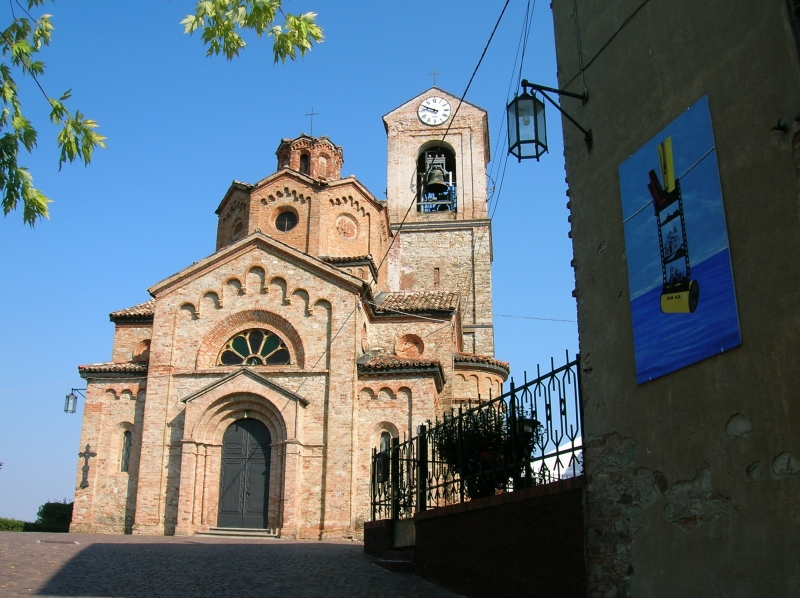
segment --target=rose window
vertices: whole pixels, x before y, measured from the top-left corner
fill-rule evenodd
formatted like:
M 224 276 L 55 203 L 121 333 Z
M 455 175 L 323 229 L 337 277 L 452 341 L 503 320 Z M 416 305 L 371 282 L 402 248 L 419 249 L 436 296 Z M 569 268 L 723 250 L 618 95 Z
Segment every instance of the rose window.
M 290 363 L 290 354 L 283 340 L 271 332 L 263 329 L 252 329 L 238 333 L 225 344 L 218 357 L 218 365 L 284 365 Z

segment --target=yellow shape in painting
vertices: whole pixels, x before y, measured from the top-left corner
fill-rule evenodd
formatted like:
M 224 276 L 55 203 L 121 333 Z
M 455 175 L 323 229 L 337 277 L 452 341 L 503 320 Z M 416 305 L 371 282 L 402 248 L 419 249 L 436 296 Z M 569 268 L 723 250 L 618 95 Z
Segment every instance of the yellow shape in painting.
M 697 307 L 700 289 L 698 281 L 690 281 L 687 290 L 672 292 L 666 292 L 661 295 L 660 302 L 661 311 L 666 314 L 675 313 L 694 313 Z
M 671 136 L 665 139 L 662 143 L 658 145 L 658 152 L 660 165 L 664 187 L 667 192 L 672 192 L 675 188 L 675 176 L 672 146 L 672 141 Z

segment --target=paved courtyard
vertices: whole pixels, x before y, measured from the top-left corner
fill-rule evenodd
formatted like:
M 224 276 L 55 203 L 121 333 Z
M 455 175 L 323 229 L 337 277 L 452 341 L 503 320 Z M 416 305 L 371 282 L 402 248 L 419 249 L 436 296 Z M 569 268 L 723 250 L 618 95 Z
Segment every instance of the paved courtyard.
M 152 598 L 296 597 L 355 598 L 451 598 L 457 596 L 410 574 L 389 572 L 372 563 L 372 559 L 363 554 L 363 544 L 340 542 L 312 542 L 192 537 L 118 536 L 88 534 L 57 534 L 0 532 L 0 597 L 45 596 Z

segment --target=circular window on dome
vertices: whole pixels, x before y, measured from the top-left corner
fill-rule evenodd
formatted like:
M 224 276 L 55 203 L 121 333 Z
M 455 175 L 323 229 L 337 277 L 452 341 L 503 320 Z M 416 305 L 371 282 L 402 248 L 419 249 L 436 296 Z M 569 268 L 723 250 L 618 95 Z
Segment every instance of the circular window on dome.
M 285 365 L 290 363 L 290 354 L 283 340 L 270 331 L 262 329 L 251 329 L 239 333 L 229 340 L 222 349 L 217 360 L 217 365 L 250 365 L 254 366 L 269 365 Z
M 275 227 L 282 232 L 287 232 L 295 227 L 298 222 L 298 216 L 293 210 L 285 210 L 278 214 L 275 220 Z

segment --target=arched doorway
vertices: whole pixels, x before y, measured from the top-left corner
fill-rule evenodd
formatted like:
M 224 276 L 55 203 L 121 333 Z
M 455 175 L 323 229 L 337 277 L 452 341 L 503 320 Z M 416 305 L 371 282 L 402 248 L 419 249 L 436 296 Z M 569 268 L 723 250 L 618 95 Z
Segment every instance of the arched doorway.
M 229 425 L 223 437 L 222 458 L 220 478 L 220 495 L 217 526 L 231 528 L 266 528 L 269 490 L 270 456 L 271 435 L 266 426 L 256 419 L 240 419 Z

